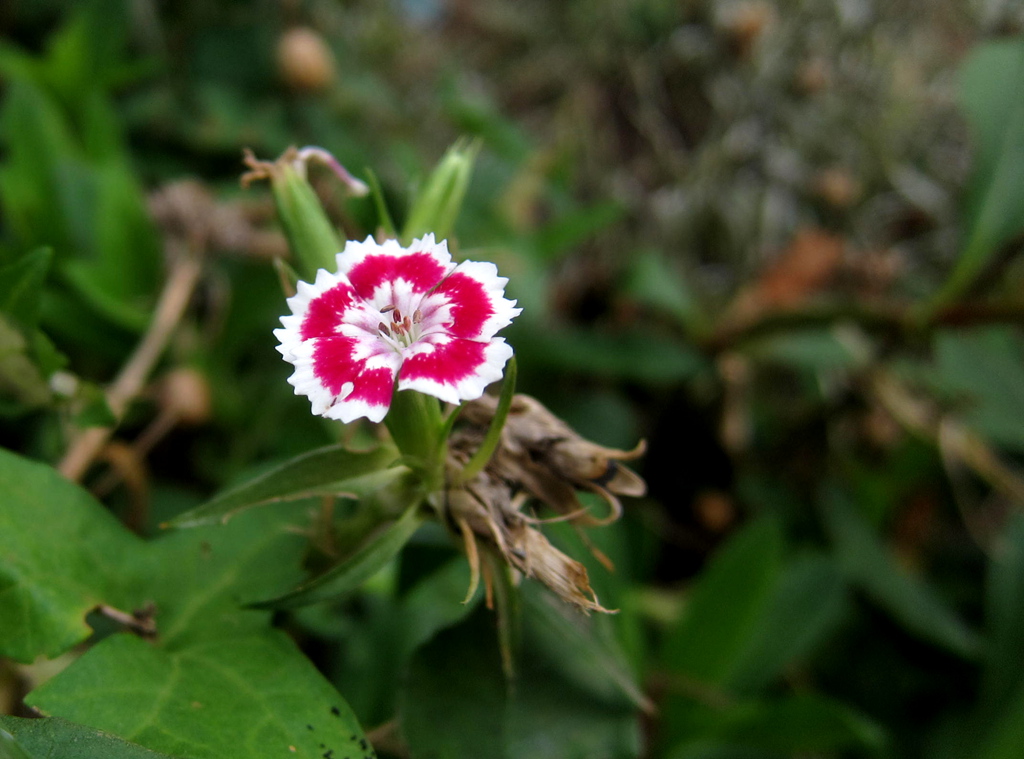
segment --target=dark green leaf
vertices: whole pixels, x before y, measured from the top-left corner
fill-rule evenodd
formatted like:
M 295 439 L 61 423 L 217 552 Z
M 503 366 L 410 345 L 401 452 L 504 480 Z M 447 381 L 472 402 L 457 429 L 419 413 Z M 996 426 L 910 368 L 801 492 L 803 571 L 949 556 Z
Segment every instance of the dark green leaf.
M 788 564 L 772 591 L 764 614 L 745 651 L 737 660 L 728 680 L 730 693 L 753 694 L 768 685 L 774 679 L 785 672 L 786 667 L 805 658 L 815 650 L 822 641 L 840 625 L 850 608 L 846 586 L 835 564 L 822 556 L 808 556 Z
M 483 756 L 501 759 L 507 755 L 504 748 L 506 738 L 505 717 L 508 693 L 492 622 L 485 612 L 479 611 L 465 623 L 441 632 L 433 641 L 418 650 L 411 661 L 405 687 L 400 694 L 399 713 L 403 731 L 413 759 L 478 759 Z
M 1021 641 L 1024 641 L 1024 592 L 1024 517 L 1016 512 L 1011 514 L 1005 533 L 995 546 L 995 553 L 990 564 L 986 596 L 986 624 L 988 633 L 982 675 L 982 710 L 989 718 L 1009 703 L 1015 691 L 1024 695 L 1024 659 L 1020 655 Z
M 835 546 L 837 558 L 846 576 L 909 631 L 964 657 L 972 658 L 978 655 L 980 648 L 980 637 L 961 620 L 923 579 L 913 576 L 899 566 L 861 516 L 857 514 L 842 492 L 834 488 L 826 491 L 822 507 L 826 527 Z
M 169 755 L 154 752 L 100 731 L 75 724 L 59 718 L 33 719 L 22 719 L 0 715 L 0 759 L 12 759 L 54 757 L 61 759 L 173 759 Z M 2 737 L 4 730 L 13 735 L 17 742 L 27 753 L 5 755 Z
M 669 632 L 666 644 L 665 658 L 672 673 L 708 684 L 723 684 L 755 634 L 781 569 L 782 538 L 778 523 L 771 519 L 763 518 L 748 525 L 730 539 L 713 557 L 701 575 L 686 604 L 681 621 Z
M 517 349 L 533 363 L 603 377 L 658 383 L 670 383 L 690 379 L 707 367 L 706 359 L 693 348 L 682 343 L 677 339 L 658 335 L 646 330 L 610 335 L 581 330 L 555 329 L 548 327 L 521 335 L 516 339 Z
M 381 530 L 361 547 L 355 554 L 287 594 L 253 604 L 254 608 L 267 608 L 282 609 L 312 604 L 351 592 L 381 569 L 395 557 L 425 520 L 417 498 L 416 502 L 406 510 L 400 518 Z
M 344 492 L 360 492 L 362 486 L 371 485 L 378 480 L 387 481 L 396 473 L 382 471 L 398 457 L 392 449 L 384 446 L 365 452 L 348 451 L 342 445 L 331 445 L 305 453 L 273 468 L 262 475 L 222 493 L 207 503 L 173 519 L 165 526 L 181 528 L 227 521 L 234 515 L 250 507 L 275 502 L 294 500 L 320 494 L 336 494 Z
M 1010 327 L 996 326 L 969 330 L 943 331 L 935 336 L 935 367 L 925 376 L 939 391 L 952 395 L 954 402 L 959 401 L 959 415 L 974 429 L 997 443 L 1024 452 L 1024 426 L 1019 421 L 1024 418 L 1024 341 L 1018 331 Z
M 966 290 L 1000 247 L 1024 227 L 1024 41 L 1016 38 L 980 44 L 963 63 L 960 72 L 960 94 L 961 104 L 970 126 L 975 150 L 974 173 L 969 190 L 965 221 L 966 237 L 962 252 L 954 270 L 936 298 L 935 303 L 948 302 Z
M 23 256 L 13 263 L 0 268 L 0 312 L 6 315 L 20 328 L 27 331 L 34 329 L 38 321 L 42 288 L 52 260 L 52 250 L 48 248 L 39 248 Z
M 767 756 L 787 756 L 837 751 L 847 749 L 879 749 L 885 744 L 885 735 L 877 725 L 848 707 L 833 700 L 818 695 L 798 695 L 775 701 L 746 702 L 732 705 L 717 711 L 706 713 L 698 735 L 677 747 L 669 755 L 674 758 L 717 754 L 694 753 L 695 748 L 717 746 L 725 749 L 741 749 L 758 751 Z
M 257 631 L 197 639 L 172 650 L 158 647 L 131 635 L 121 634 L 106 638 L 72 666 L 29 695 L 28 702 L 45 712 L 124 737 L 146 747 L 195 759 L 223 759 L 230 756 L 251 759 L 278 759 L 282 757 L 321 759 L 331 749 L 334 757 L 372 755 L 356 721 L 344 701 L 286 635 L 270 628 Z
M 559 601 L 547 590 L 532 585 L 521 587 L 524 607 L 525 646 L 533 651 L 534 655 L 545 659 L 570 682 L 597 699 L 613 707 L 653 710 L 652 704 L 638 685 L 608 627 L 602 627 L 603 618 L 586 617 Z

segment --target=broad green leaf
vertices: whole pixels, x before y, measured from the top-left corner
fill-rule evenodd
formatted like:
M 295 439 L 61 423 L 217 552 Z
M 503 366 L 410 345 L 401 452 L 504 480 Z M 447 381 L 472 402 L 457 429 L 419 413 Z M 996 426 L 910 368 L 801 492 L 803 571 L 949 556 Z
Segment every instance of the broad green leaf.
M 762 518 L 748 525 L 730 539 L 712 558 L 700 576 L 684 609 L 682 618 L 669 633 L 666 641 L 665 659 L 670 670 L 675 674 L 708 684 L 723 684 L 755 634 L 781 569 L 782 539 L 779 524 L 770 518 Z
M 0 716 L 0 759 L 41 759 L 52 757 L 63 759 L 175 759 L 166 754 L 154 752 L 101 731 L 75 724 L 59 718 L 28 719 L 5 716 Z M 3 737 L 5 731 L 11 735 L 23 753 L 5 753 Z
M 342 445 L 331 445 L 305 453 L 273 468 L 249 481 L 230 489 L 203 505 L 171 520 L 166 527 L 182 528 L 228 521 L 232 516 L 248 508 L 269 503 L 305 498 L 313 495 L 360 491 L 360 484 L 365 486 L 380 478 L 391 479 L 397 471 L 383 472 L 384 468 L 394 462 L 397 456 L 393 449 L 383 446 L 367 452 L 348 451 Z
M 175 645 L 200 631 L 223 627 L 236 632 L 267 622 L 267 613 L 240 610 L 243 602 L 285 589 L 298 580 L 305 541 L 297 532 L 293 512 L 255 512 L 226 527 L 216 527 L 168 535 L 147 544 L 128 531 L 86 492 L 62 478 L 51 468 L 0 450 L 0 489 L 6 494 L 0 505 L 0 620 L 0 650 L 6 655 L 26 663 L 41 655 L 52 658 L 90 635 L 85 616 L 101 603 L 129 612 L 151 602 L 156 606 L 156 621 L 162 644 Z
M 1024 527 L 1024 517 L 1015 512 L 1010 515 L 1006 531 L 995 547 L 995 553 L 990 563 L 986 592 L 986 617 L 987 637 L 982 675 L 981 710 L 988 717 L 993 716 L 1010 702 L 1014 692 L 1024 695 L 1024 661 L 1020 654 L 1021 642 L 1024 638 Z
M 795 560 L 788 564 L 772 590 L 765 611 L 744 653 L 737 659 L 728 679 L 728 691 L 739 694 L 753 694 L 770 684 L 772 680 L 784 673 L 787 666 L 810 655 L 826 637 L 840 625 L 849 610 L 848 592 L 842 577 L 833 562 L 821 556 L 814 555 Z
M 1024 403 L 1024 340 L 1017 330 L 1002 325 L 968 330 L 949 330 L 938 333 L 935 338 L 934 355 L 935 367 L 924 376 L 939 391 L 956 396 L 960 402 L 959 414 L 972 428 L 995 442 L 1018 451 L 1024 451 Z
M 350 557 L 292 591 L 278 597 L 252 604 L 253 608 L 274 609 L 291 608 L 315 603 L 340 596 L 357 588 L 391 561 L 400 551 L 425 520 L 417 498 L 413 505 L 406 509 L 400 518 L 383 528 Z
M 899 566 L 861 516 L 857 514 L 841 491 L 833 488 L 825 491 L 822 507 L 825 526 L 835 547 L 836 556 L 844 573 L 850 582 L 858 586 L 873 600 L 909 631 L 966 658 L 976 658 L 980 649 L 979 635 L 964 623 L 923 579 L 913 576 Z
M 41 295 L 44 281 L 48 272 L 52 258 L 52 250 L 48 248 L 39 248 L 21 257 L 9 265 L 0 267 L 0 312 L 6 315 L 23 330 L 32 330 L 38 321 Z
M 345 702 L 287 636 L 278 630 L 266 629 L 246 633 L 199 638 L 171 651 L 124 633 L 106 638 L 71 666 L 28 696 L 27 702 L 47 713 L 115 734 L 149 748 L 192 759 L 221 759 L 240 756 L 249 759 L 277 759 L 281 757 L 320 759 L 329 751 L 336 757 L 372 757 L 372 751 Z
M 484 611 L 478 610 L 467 622 L 443 631 L 415 653 L 410 664 L 404 689 L 400 692 L 398 709 L 403 731 L 413 759 L 476 759 L 480 757 L 505 758 L 505 713 L 508 697 L 508 687 L 502 672 L 501 658 L 491 622 Z
M 157 624 L 161 644 L 168 647 L 180 646 L 197 636 L 210 636 L 215 629 L 220 634 L 235 634 L 262 627 L 269 621 L 268 613 L 241 608 L 245 603 L 292 587 L 302 576 L 301 564 L 308 542 L 301 532 L 307 521 L 302 504 L 292 504 L 285 509 L 255 511 L 241 516 L 226 526 L 214 526 L 164 535 L 149 544 L 149 573 L 138 582 L 146 589 L 147 597 L 157 605 Z
M 958 262 L 949 278 L 935 299 L 936 304 L 947 302 L 962 294 L 972 283 L 1000 246 L 1024 228 L 1024 40 L 1017 38 L 979 44 L 960 68 L 960 102 L 969 125 L 974 145 L 974 169 L 965 210 L 965 242 Z
M 108 604 L 129 611 L 146 601 L 146 592 L 132 582 L 144 557 L 144 544 L 121 525 L 85 491 L 58 475 L 52 468 L 0 449 L 0 534 L 0 648 L 0 654 L 28 663 L 40 656 L 52 658 L 85 639 L 91 632 L 85 621 L 86 614 L 99 604 Z

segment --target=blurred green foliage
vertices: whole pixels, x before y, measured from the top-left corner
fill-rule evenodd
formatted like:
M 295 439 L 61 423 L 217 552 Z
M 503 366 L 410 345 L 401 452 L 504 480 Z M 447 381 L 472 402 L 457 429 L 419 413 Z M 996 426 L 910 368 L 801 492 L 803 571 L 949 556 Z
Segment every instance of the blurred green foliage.
M 1024 474 L 1024 266 L 1021 261 L 1024 16 L 1010 4 L 878 2 L 541 2 L 198 1 L 14 0 L 0 8 L 0 568 L 0 698 L 0 757 L 176 757 L 369 755 L 365 729 L 380 756 L 722 759 L 744 757 L 1018 757 L 1024 726 Z M 436 524 L 397 542 L 385 531 L 335 577 L 345 596 L 278 615 L 244 606 L 286 592 L 373 527 L 358 520 L 362 469 L 303 470 L 304 456 L 333 462 L 341 443 L 380 456 L 372 431 L 327 424 L 291 393 L 273 338 L 290 273 L 268 190 L 238 188 L 243 146 L 268 159 L 306 143 L 324 147 L 375 190 L 368 198 L 348 198 L 326 171 L 309 174 L 340 239 L 388 230 L 449 232 L 456 255 L 495 261 L 525 312 L 507 334 L 517 353 L 520 383 L 586 437 L 626 448 L 646 437 L 648 496 L 628 503 L 623 520 L 581 536 L 563 523 L 544 526 L 553 542 L 585 563 L 600 599 L 618 614 L 584 618 L 525 582 L 500 619 L 477 594 L 463 605 L 470 574 L 455 542 Z M 122 415 L 104 396 L 147 332 L 176 260 L 199 257 L 203 272 L 153 371 Z M 318 500 L 266 506 L 219 526 L 161 535 L 159 525 L 188 512 L 218 519 L 240 506 L 344 489 L 327 518 Z M 78 488 L 52 470 L 89 428 L 117 427 Z M 147 623 L 146 602 L 156 603 L 156 643 L 123 631 Z M 423 206 L 445 206 L 444 229 L 427 229 Z M 37 657 L 57 657 L 64 671 L 47 681 Z M 105 616 L 103 605 L 139 614 L 131 623 Z M 198 381 L 184 390 L 169 380 L 183 369 Z M 515 654 L 511 679 L 500 646 L 509 640 Z

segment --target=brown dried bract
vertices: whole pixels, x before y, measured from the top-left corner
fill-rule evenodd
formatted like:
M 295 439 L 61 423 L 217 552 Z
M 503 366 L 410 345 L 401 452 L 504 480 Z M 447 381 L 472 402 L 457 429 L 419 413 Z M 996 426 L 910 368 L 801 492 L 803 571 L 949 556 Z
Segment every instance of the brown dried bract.
M 631 451 L 612 450 L 585 440 L 533 398 L 518 394 L 513 400 L 498 447 L 484 470 L 468 482 L 462 483 L 458 474 L 480 444 L 495 413 L 497 402 L 488 396 L 464 405 L 461 417 L 466 424 L 451 437 L 449 451 L 449 486 L 446 491 L 445 506 L 449 523 L 461 533 L 473 573 L 470 597 L 480 578 L 477 539 L 495 548 L 507 563 L 525 576 L 539 580 L 560 597 L 586 611 L 610 611 L 599 604 L 583 565 L 553 546 L 537 527 L 543 522 L 520 511 L 522 504 L 531 496 L 547 504 L 578 527 L 608 524 L 621 516 L 620 495 L 641 496 L 646 491 L 644 480 L 618 462 L 642 456 L 643 442 Z M 577 489 L 598 493 L 611 507 L 608 516 L 594 518 L 577 497 Z M 610 562 L 595 550 L 595 555 L 608 566 Z

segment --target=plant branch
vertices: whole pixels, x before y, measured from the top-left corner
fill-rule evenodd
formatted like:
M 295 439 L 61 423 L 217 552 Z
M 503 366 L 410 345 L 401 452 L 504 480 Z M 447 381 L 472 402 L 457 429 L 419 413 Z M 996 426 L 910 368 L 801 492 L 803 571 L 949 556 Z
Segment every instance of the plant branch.
M 168 278 L 157 304 L 153 319 L 141 341 L 108 390 L 106 400 L 115 419 L 120 421 L 129 405 L 140 393 L 182 317 L 199 278 L 201 267 L 198 257 L 182 252 L 174 257 Z M 103 448 L 115 427 L 97 427 L 85 430 L 76 437 L 58 466 L 59 472 L 72 481 L 79 481 Z

